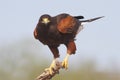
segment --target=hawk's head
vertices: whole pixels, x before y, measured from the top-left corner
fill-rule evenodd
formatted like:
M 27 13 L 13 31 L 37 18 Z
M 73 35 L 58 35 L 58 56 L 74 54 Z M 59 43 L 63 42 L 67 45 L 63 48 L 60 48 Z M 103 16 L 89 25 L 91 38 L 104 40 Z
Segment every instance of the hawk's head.
M 46 25 L 51 22 L 51 16 L 47 14 L 41 16 L 39 21 L 44 24 Z

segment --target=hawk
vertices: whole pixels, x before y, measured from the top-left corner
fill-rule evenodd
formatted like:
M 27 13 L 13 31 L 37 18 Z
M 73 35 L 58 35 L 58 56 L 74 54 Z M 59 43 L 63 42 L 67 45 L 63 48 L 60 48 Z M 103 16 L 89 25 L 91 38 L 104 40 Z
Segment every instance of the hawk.
M 54 58 L 52 63 L 51 64 L 49 68 L 46 69 L 49 70 L 50 74 L 54 73 L 53 72 L 53 67 L 55 66 L 55 62 L 58 61 L 59 55 L 60 57 L 58 47 L 62 44 L 64 44 L 65 45 L 67 49 L 66 56 L 62 62 L 62 67 L 66 69 L 68 68 L 68 59 L 70 55 L 75 54 L 76 49 L 75 38 L 78 33 L 83 29 L 83 24 L 87 22 L 91 22 L 98 19 L 102 18 L 104 16 L 91 19 L 85 20 L 79 20 L 85 18 L 82 16 L 72 16 L 69 14 L 63 13 L 56 16 L 53 16 L 53 17 L 47 14 L 42 15 L 39 20 L 37 25 L 34 31 L 34 37 L 39 40 L 39 41 L 45 45 L 47 45 L 51 51 L 53 55 L 53 59 Z

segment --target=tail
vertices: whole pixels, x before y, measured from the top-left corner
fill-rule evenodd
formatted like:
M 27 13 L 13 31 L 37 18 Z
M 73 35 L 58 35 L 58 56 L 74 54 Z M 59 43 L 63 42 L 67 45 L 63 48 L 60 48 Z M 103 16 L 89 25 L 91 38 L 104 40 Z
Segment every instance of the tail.
M 84 20 L 80 21 L 82 26 L 84 24 L 90 22 L 103 18 L 105 16 L 100 16 L 102 17 L 91 18 L 93 19 Z
M 84 28 L 83 25 L 89 22 L 91 22 L 99 19 L 105 17 L 103 16 L 99 17 L 93 18 L 92 19 L 84 20 L 80 21 L 81 25 L 80 25 L 78 30 L 77 33 L 77 34 Z M 77 19 L 78 19 L 78 18 L 77 17 Z

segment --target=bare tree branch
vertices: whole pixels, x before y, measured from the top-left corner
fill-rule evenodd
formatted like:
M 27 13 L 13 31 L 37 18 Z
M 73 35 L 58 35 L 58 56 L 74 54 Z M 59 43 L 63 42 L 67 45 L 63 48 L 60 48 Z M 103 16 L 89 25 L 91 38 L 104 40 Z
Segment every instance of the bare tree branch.
M 50 75 L 49 70 L 44 70 L 44 72 L 37 77 L 36 80 L 49 80 L 57 74 L 59 74 L 59 69 L 63 68 L 61 64 L 63 63 L 59 62 L 56 62 L 56 66 L 54 66 L 53 70 L 53 74 L 51 74 Z

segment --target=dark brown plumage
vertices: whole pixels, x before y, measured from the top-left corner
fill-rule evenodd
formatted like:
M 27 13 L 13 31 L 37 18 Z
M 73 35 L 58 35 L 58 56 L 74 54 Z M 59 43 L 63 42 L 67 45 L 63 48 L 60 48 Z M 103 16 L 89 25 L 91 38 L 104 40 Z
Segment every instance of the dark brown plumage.
M 67 48 L 67 54 L 69 55 L 74 54 L 76 50 L 76 46 L 74 41 L 76 36 L 78 32 L 82 27 L 82 23 L 84 22 L 88 22 L 93 21 L 102 17 L 95 18 L 93 19 L 80 21 L 79 19 L 83 19 L 85 17 L 81 16 L 72 16 L 68 14 L 63 13 L 65 14 L 61 14 L 54 17 L 49 16 L 51 15 L 46 14 L 41 16 L 37 25 L 34 31 L 34 37 L 40 41 L 42 43 L 46 45 L 48 45 L 48 46 L 53 54 L 54 58 L 55 59 L 59 57 L 59 52 L 58 47 L 60 44 L 64 44 Z M 67 68 L 68 66 L 67 62 L 68 58 L 68 56 L 66 56 L 66 57 L 62 64 L 64 68 Z M 50 72 L 52 75 L 52 66 L 54 66 L 54 62 L 53 62 L 50 67 L 49 70 L 50 68 Z
M 51 50 L 52 48 L 52 51 L 54 55 L 55 58 L 59 57 L 58 49 L 57 48 L 60 44 L 64 44 L 68 47 L 69 44 L 70 46 L 70 43 L 73 43 L 72 46 L 74 43 L 74 39 L 75 37 L 78 29 L 80 25 L 80 24 L 79 20 L 67 14 L 60 14 L 60 15 L 53 17 L 48 16 L 50 15 L 45 15 L 41 16 L 41 17 L 34 32 L 34 35 L 36 39 L 40 40 L 43 44 L 48 45 Z M 46 24 L 42 23 L 42 19 L 44 18 L 48 18 L 50 22 L 49 22 Z M 69 50 L 69 54 L 75 53 L 76 48 L 75 45 L 73 46 L 74 48 L 74 50 Z M 55 50 L 55 51 L 53 50 L 54 48 Z

